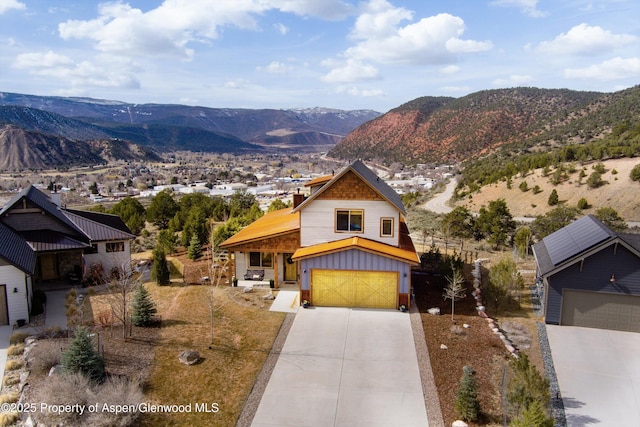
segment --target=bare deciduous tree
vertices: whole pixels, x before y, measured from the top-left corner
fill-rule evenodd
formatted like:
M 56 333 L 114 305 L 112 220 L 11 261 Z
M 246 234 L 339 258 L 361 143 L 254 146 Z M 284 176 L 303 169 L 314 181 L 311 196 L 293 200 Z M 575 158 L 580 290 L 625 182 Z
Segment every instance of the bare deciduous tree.
M 123 327 L 122 339 L 126 339 L 126 335 L 127 327 L 130 321 L 131 314 L 130 305 L 131 307 L 133 293 L 140 284 L 140 275 L 132 273 L 130 266 L 125 263 L 112 269 L 111 276 L 106 286 L 108 293 L 108 301 L 110 306 L 113 319 L 122 323 Z
M 209 345 L 212 345 L 214 340 L 214 314 L 224 303 L 220 298 L 220 293 L 219 289 L 224 283 L 226 277 L 226 273 L 229 267 L 229 260 L 226 253 L 222 251 L 215 245 L 213 236 L 216 224 L 211 221 L 210 244 L 210 253 L 211 257 L 208 266 L 208 274 L 207 279 L 202 282 L 206 287 L 206 296 L 205 300 L 210 316 L 210 341 Z
M 451 316 L 453 322 L 454 318 L 455 300 L 456 301 L 462 298 L 466 295 L 466 291 L 464 285 L 464 279 L 461 270 L 451 265 L 452 275 L 446 277 L 448 284 L 443 293 L 443 298 L 451 300 L 452 307 L 452 311 Z

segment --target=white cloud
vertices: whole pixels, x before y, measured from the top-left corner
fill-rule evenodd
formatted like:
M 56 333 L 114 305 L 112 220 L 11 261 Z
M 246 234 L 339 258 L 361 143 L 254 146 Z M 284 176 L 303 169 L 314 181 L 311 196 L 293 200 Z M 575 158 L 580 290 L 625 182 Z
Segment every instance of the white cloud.
M 248 80 L 240 78 L 232 80 L 230 80 L 226 81 L 223 85 L 224 88 L 235 89 L 243 89 L 247 88 L 251 86 L 251 84 Z
M 73 92 L 77 92 L 79 88 L 90 86 L 106 88 L 140 88 L 140 83 L 127 69 L 119 64 L 117 60 L 104 58 L 95 62 L 87 60 L 76 62 L 68 56 L 57 54 L 52 51 L 36 52 L 20 54 L 16 58 L 13 67 L 24 71 L 34 76 L 59 79 L 71 85 Z
M 606 53 L 630 43 L 639 43 L 640 37 L 626 34 L 615 34 L 598 26 L 592 26 L 582 23 L 572 28 L 566 33 L 562 33 L 556 37 L 551 41 L 546 41 L 539 44 L 537 48 L 537 52 L 555 55 L 590 55 Z
M 457 54 L 485 51 L 492 48 L 492 42 L 486 41 L 463 40 L 459 37 L 464 33 L 464 23 L 462 19 L 445 13 L 422 19 L 418 22 L 401 27 L 396 26 L 400 21 L 409 17 L 405 12 L 401 13 L 396 9 L 379 11 L 373 16 L 366 17 L 365 21 L 379 25 L 368 24 L 354 30 L 353 36 L 363 40 L 346 50 L 344 56 L 362 61 L 367 60 L 388 64 L 396 63 L 413 64 L 444 64 L 454 61 Z
M 276 23 L 278 24 L 274 24 L 274 28 L 282 35 L 286 35 L 289 31 L 289 28 L 285 25 L 281 23 Z
M 373 80 L 379 78 L 379 74 L 378 69 L 373 66 L 354 59 L 348 59 L 345 63 L 332 69 L 329 73 L 321 77 L 321 80 L 327 83 L 348 83 L 365 80 Z M 326 61 L 322 64 L 332 64 L 334 61 Z
M 273 61 L 270 63 L 265 67 L 257 67 L 258 72 L 259 71 L 265 71 L 270 73 L 279 74 L 286 73 L 290 68 L 285 64 L 281 62 L 277 61 Z
M 98 8 L 98 16 L 90 20 L 69 20 L 58 25 L 59 36 L 65 39 L 86 39 L 95 41 L 95 48 L 103 52 L 127 56 L 175 57 L 187 60 L 191 59 L 196 51 L 188 46 L 192 43 L 207 43 L 220 37 L 220 29 L 226 26 L 232 26 L 242 29 L 256 31 L 260 29 L 255 17 L 269 10 L 274 10 L 329 19 L 338 19 L 343 17 L 353 8 L 339 0 L 324 1 L 319 0 L 190 0 L 165 0 L 158 7 L 145 12 L 122 1 L 114 1 L 100 4 Z M 283 35 L 289 29 L 281 23 L 277 28 Z
M 546 12 L 538 10 L 537 7 L 538 0 L 493 0 L 490 4 L 495 6 L 508 7 L 516 7 L 520 8 L 523 13 L 531 17 L 537 18 L 546 16 L 548 14 Z
M 25 10 L 27 6 L 23 3 L 16 0 L 0 0 L 0 15 L 3 14 L 8 11 L 13 10 Z
M 454 74 L 460 71 L 461 69 L 459 66 L 455 65 L 448 65 L 450 66 L 446 66 L 440 69 L 440 72 L 443 74 Z
M 597 80 L 607 81 L 627 79 L 636 79 L 640 74 L 640 57 L 630 58 L 625 58 L 617 57 L 598 64 L 594 64 L 588 67 L 582 68 L 567 68 L 564 72 L 564 76 L 569 79 L 574 79 Z
M 496 79 L 491 83 L 495 86 L 503 87 L 507 87 L 520 86 L 528 84 L 534 81 L 533 77 L 529 75 L 512 74 L 507 78 L 502 78 Z
M 341 86 L 337 88 L 336 92 L 340 94 L 347 94 L 356 97 L 381 97 L 385 96 L 385 92 L 380 89 L 360 89 L 356 87 L 350 86 Z

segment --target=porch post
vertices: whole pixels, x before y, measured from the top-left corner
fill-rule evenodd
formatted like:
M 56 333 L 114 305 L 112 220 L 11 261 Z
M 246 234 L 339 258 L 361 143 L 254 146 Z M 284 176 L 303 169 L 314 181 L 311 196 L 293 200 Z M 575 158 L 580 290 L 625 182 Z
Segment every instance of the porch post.
M 277 251 L 273 253 L 274 267 L 274 288 L 278 289 L 279 288 L 278 273 L 278 262 L 277 255 L 278 255 Z

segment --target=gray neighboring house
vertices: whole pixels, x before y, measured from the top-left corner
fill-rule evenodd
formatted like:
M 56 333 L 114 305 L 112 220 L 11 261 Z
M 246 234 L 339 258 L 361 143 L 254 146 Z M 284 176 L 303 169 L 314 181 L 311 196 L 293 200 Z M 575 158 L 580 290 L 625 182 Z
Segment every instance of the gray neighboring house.
M 592 215 L 587 215 L 546 237 L 532 246 L 537 265 L 537 275 L 544 288 L 543 301 L 545 322 L 551 324 L 578 326 L 636 332 L 640 332 L 640 235 L 616 233 Z
M 9 325 L 29 320 L 33 290 L 41 283 L 58 283 L 71 285 L 80 282 L 89 272 L 92 266 L 100 265 L 105 277 L 114 268 L 130 268 L 130 243 L 135 237 L 118 216 L 100 213 L 67 209 L 60 206 L 59 193 L 53 193 L 50 197 L 31 185 L 11 199 L 0 211 L 0 325 Z

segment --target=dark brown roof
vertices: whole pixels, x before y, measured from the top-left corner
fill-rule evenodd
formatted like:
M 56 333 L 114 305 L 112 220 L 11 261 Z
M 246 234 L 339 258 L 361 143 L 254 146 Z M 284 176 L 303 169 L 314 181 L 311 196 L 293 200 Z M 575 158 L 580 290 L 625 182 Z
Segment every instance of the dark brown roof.
M 76 249 L 82 249 L 91 247 L 89 244 L 82 242 L 64 234 L 50 230 L 35 230 L 33 231 L 24 231 L 19 233 L 22 238 L 37 252 L 60 251 Z
M 135 237 L 118 217 L 113 215 L 93 213 L 85 216 L 86 211 L 77 211 L 63 210 L 64 214 L 75 224 L 93 241 L 127 240 L 135 238 Z M 116 224 L 118 227 L 111 226 L 110 224 Z M 100 221 L 105 220 L 109 225 Z M 122 230 L 123 227 L 126 231 Z
M 36 254 L 32 247 L 20 236 L 7 226 L 1 223 L 0 224 L 0 257 L 21 270 L 29 274 L 33 274 L 35 270 L 36 258 Z

